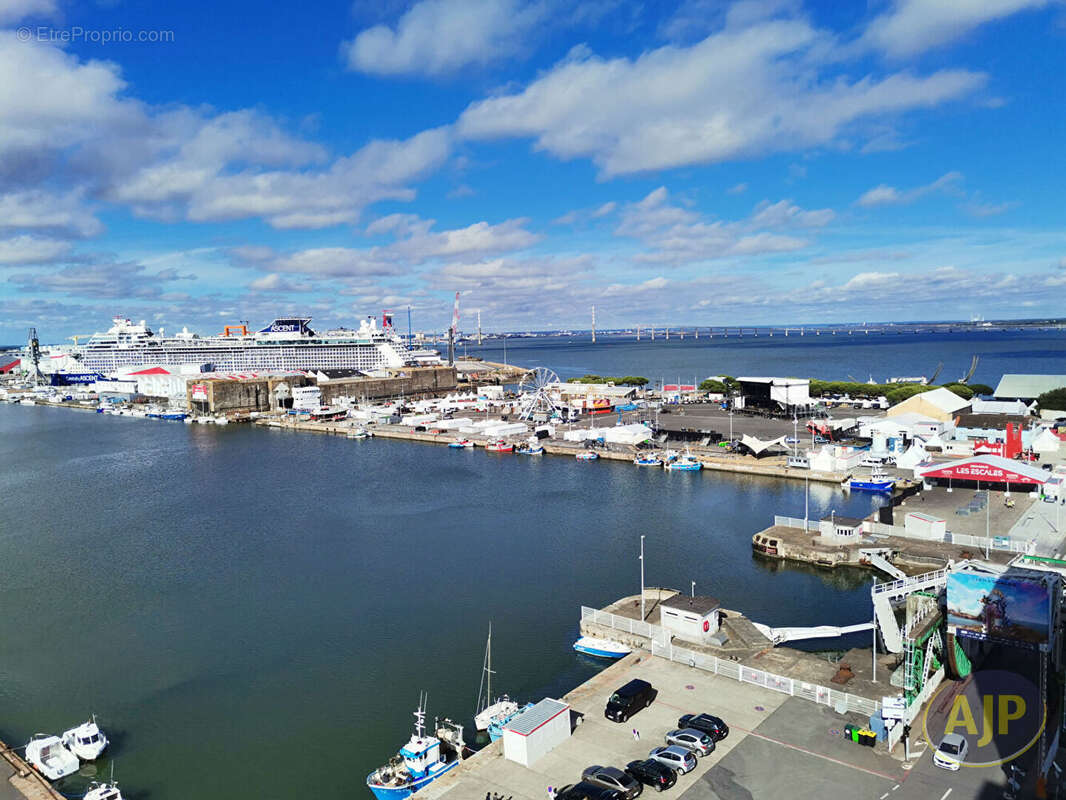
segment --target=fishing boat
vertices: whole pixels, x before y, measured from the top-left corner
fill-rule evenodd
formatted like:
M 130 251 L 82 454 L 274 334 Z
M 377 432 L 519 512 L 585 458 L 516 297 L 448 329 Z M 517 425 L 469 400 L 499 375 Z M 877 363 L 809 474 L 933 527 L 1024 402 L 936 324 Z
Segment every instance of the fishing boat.
M 479 687 L 478 701 L 474 718 L 475 727 L 478 732 L 487 731 L 492 723 L 498 719 L 504 717 L 509 718 L 515 714 L 520 706 L 505 694 L 493 701 L 491 681 L 494 673 L 492 669 L 491 636 L 491 624 L 490 622 L 483 665 L 482 678 Z
M 639 467 L 661 467 L 663 464 L 663 460 L 656 455 L 635 456 L 633 463 Z
M 77 772 L 80 766 L 79 758 L 67 749 L 58 736 L 47 734 L 35 734 L 25 749 L 25 759 L 43 775 L 50 780 L 57 780 Z
M 849 488 L 853 490 L 877 493 L 890 494 L 894 488 L 895 482 L 881 466 L 874 466 L 871 470 L 871 474 L 869 480 L 851 479 L 848 484 Z
M 313 421 L 338 421 L 347 418 L 349 412 L 347 408 L 339 407 L 322 406 L 318 409 L 311 412 L 309 418 Z
M 363 427 L 359 427 L 348 431 L 347 438 L 352 439 L 363 439 L 370 438 L 374 435 L 370 431 Z
M 449 448 L 458 449 L 463 449 L 470 448 L 474 447 L 474 443 L 467 439 L 462 439 L 449 443 L 448 446 Z
M 402 800 L 453 769 L 465 758 L 467 751 L 462 739 L 462 727 L 446 719 L 435 722 L 435 736 L 426 736 L 424 728 L 426 696 L 423 692 L 415 717 L 415 729 L 409 741 L 386 764 L 370 773 L 366 780 L 367 785 L 378 800 Z
M 531 702 L 520 708 L 516 708 L 514 712 L 505 716 L 494 719 L 489 725 L 487 731 L 490 739 L 493 743 L 503 737 L 503 728 L 515 718 L 527 710 L 534 707 L 536 704 Z
M 497 441 L 486 445 L 485 450 L 492 452 L 513 452 L 514 448 L 513 444 L 505 442 L 502 440 L 497 440 Z
M 180 411 L 165 411 L 160 414 L 160 419 L 171 421 L 181 421 L 187 418 L 187 413 Z
M 595 637 L 587 637 L 583 636 L 574 643 L 573 647 L 577 652 L 596 657 L 612 659 L 619 659 L 632 652 L 632 648 L 612 641 Z
M 84 796 L 83 800 L 123 800 L 123 797 L 116 783 L 96 782 L 89 783 L 88 789 Z
M 83 761 L 93 761 L 107 748 L 108 740 L 104 734 L 99 728 L 94 715 L 91 719 L 63 733 L 61 739 L 64 746 Z
M 664 468 L 668 470 L 687 471 L 698 471 L 702 469 L 702 463 L 686 450 L 685 454 L 676 458 L 669 460 L 664 464 Z
M 599 458 L 598 454 L 592 451 L 583 451 L 585 452 L 577 453 L 575 457 L 580 460 L 584 460 L 588 461 L 595 460 Z
M 526 444 L 516 448 L 515 452 L 519 454 L 530 455 L 540 455 L 545 452 L 543 446 L 540 445 L 538 441 L 534 439 Z

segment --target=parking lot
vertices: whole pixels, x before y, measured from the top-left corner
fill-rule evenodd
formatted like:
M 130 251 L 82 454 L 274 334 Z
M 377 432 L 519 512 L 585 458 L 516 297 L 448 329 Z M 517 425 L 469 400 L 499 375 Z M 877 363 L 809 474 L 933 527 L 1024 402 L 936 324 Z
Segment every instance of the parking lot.
M 579 781 L 584 768 L 594 764 L 624 767 L 629 761 L 646 758 L 650 749 L 663 743 L 663 735 L 676 726 L 677 717 L 685 713 L 708 712 L 722 717 L 730 727 L 730 734 L 712 754 L 701 759 L 696 770 L 679 778 L 676 785 L 665 793 L 691 800 L 736 800 L 767 797 L 820 798 L 847 786 L 847 796 L 878 798 L 900 784 L 905 774 L 899 761 L 843 739 L 843 725 L 864 723 L 858 717 L 846 719 L 827 707 L 644 654 L 634 654 L 605 670 L 565 698 L 582 718 L 569 740 L 527 768 L 504 759 L 500 741 L 421 792 L 423 797 L 480 800 L 493 793 L 516 800 L 547 800 L 549 786 L 557 788 Z M 653 705 L 622 725 L 604 719 L 602 710 L 611 692 L 635 676 L 649 681 L 659 692 Z

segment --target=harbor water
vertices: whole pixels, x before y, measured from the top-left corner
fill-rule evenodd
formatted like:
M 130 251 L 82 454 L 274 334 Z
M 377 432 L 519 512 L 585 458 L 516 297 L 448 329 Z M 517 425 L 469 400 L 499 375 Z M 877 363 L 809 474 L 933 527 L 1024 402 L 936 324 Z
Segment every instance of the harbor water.
M 0 566 L 0 738 L 19 745 L 37 731 L 58 732 L 95 713 L 111 737 L 116 778 L 130 797 L 157 800 L 371 796 L 362 783 L 408 737 L 419 690 L 429 692 L 429 713 L 471 722 L 488 623 L 493 622 L 495 686 L 523 701 L 567 692 L 603 666 L 572 651 L 581 605 L 604 605 L 639 588 L 639 536 L 645 534 L 647 584 L 695 588 L 774 626 L 863 622 L 870 610 L 867 575 L 770 566 L 752 558 L 750 536 L 770 523 L 774 513 L 804 515 L 803 483 L 716 473 L 669 473 L 616 462 L 498 454 L 382 440 L 357 441 L 233 425 L 223 428 L 90 414 L 55 408 L 0 405 Z M 810 513 L 865 514 L 877 500 L 811 484 Z M 62 786 L 69 795 L 80 791 L 76 780 Z

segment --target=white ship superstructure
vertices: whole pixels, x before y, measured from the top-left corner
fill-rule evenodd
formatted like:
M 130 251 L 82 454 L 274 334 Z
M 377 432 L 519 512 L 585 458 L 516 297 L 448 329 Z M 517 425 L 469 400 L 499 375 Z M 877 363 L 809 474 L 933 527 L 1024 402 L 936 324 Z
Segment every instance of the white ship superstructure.
M 358 329 L 333 329 L 320 334 L 310 329 L 310 317 L 288 317 L 275 319 L 269 326 L 251 333 L 245 326 L 228 327 L 223 335 L 201 337 L 186 330 L 170 337 L 155 333 L 142 321 L 136 324 L 127 318 L 116 317 L 107 332 L 94 334 L 87 343 L 72 350 L 82 369 L 106 374 L 129 366 L 199 364 L 212 371 L 237 372 L 282 370 L 352 369 L 366 371 L 430 363 L 423 353 L 411 353 L 401 337 L 388 328 L 379 327 L 374 317 L 363 320 Z

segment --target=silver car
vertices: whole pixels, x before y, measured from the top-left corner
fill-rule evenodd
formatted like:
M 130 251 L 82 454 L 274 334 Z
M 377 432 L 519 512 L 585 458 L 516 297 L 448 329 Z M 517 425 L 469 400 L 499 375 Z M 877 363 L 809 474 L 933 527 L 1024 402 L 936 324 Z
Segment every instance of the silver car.
M 715 751 L 715 742 L 709 735 L 695 729 L 686 728 L 673 730 L 665 735 L 665 740 L 668 745 L 676 745 L 691 751 L 698 757 L 707 755 Z
M 649 754 L 649 757 L 673 769 L 680 774 L 685 774 L 695 769 L 697 765 L 697 759 L 690 750 L 675 745 L 654 748 Z
M 643 785 L 633 777 L 624 771 L 615 767 L 594 765 L 585 769 L 582 774 L 582 781 L 591 783 L 620 792 L 624 800 L 634 800 L 642 793 Z

